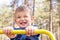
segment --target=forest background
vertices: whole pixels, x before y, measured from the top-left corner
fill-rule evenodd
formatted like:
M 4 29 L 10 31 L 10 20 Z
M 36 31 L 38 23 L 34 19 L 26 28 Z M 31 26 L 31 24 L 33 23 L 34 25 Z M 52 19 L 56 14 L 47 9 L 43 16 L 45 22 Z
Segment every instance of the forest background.
M 31 7 L 31 9 L 33 13 L 32 15 L 36 18 L 33 19 L 35 20 L 34 23 L 35 24 L 41 29 L 45 29 L 50 31 L 55 35 L 56 39 L 56 40 L 60 40 L 60 0 L 1 0 L 0 3 L 0 29 L 4 28 L 5 27 L 13 25 L 11 26 L 17 26 L 13 21 L 14 18 L 13 17 L 14 12 L 17 7 L 21 5 L 27 5 L 30 9 Z M 41 40 L 49 40 L 49 37 L 47 35 L 41 34 L 42 35 L 38 38 Z M 6 35 L 2 34 L 1 36 L 0 34 L 0 40 L 9 40 L 9 39 Z

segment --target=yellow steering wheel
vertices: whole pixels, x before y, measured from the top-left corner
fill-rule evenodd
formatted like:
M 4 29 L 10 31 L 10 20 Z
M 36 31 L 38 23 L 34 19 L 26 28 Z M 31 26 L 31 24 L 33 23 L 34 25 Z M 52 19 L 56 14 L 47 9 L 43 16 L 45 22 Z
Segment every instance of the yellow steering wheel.
M 39 34 L 45 34 L 49 36 L 51 40 L 56 40 L 53 34 L 47 30 L 41 29 L 39 29 L 34 31 L 36 32 L 34 33 Z M 13 34 L 26 34 L 26 31 L 24 30 L 13 30 L 13 32 L 12 30 Z M 0 30 L 0 34 L 3 34 L 3 32 L 4 31 Z

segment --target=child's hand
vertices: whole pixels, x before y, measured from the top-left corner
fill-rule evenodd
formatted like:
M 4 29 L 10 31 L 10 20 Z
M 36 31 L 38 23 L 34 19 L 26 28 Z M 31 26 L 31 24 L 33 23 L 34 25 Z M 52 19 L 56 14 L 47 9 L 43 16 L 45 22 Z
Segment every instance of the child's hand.
M 12 33 L 13 27 L 5 27 L 7 28 L 3 28 L 3 33 L 6 34 L 9 38 L 13 38 L 17 35 L 13 34 Z
M 27 36 L 31 36 L 36 35 L 35 32 L 34 28 L 32 27 L 34 26 L 30 26 L 26 28 L 26 34 Z

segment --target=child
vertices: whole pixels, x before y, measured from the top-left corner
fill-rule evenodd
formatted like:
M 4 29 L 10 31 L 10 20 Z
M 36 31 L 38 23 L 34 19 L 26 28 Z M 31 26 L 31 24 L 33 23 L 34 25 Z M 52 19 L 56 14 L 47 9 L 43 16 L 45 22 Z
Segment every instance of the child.
M 33 21 L 34 17 L 30 15 L 32 14 L 32 13 L 30 9 L 25 6 L 21 6 L 17 8 L 14 15 L 14 22 L 20 27 L 18 28 L 9 27 L 3 28 L 4 35 L 5 33 L 10 39 L 11 40 L 38 40 L 39 35 L 35 34 L 35 32 L 34 32 L 36 28 L 31 26 L 31 24 L 32 24 L 34 20 Z M 26 30 L 26 36 L 24 33 L 23 35 L 19 34 L 12 34 L 12 30 L 15 29 L 16 30 L 23 29 L 21 30 Z M 35 28 L 35 29 L 34 30 L 34 28 Z

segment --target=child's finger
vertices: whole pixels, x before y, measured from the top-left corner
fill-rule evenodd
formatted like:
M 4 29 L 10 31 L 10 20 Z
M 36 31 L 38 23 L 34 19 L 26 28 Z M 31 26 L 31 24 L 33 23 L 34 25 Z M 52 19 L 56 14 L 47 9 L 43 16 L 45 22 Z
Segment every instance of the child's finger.
M 13 29 L 8 27 L 7 28 L 3 28 L 3 30 L 4 34 L 9 35 L 13 32 L 10 31 Z
M 33 37 L 34 34 L 34 30 L 32 28 L 31 30 L 31 34 Z
M 34 33 L 34 29 L 33 28 L 29 28 L 29 32 L 28 30 L 30 37 L 32 35 L 33 37 Z
M 13 33 L 11 32 L 12 30 L 10 27 L 9 30 L 7 28 L 7 34 L 9 35 Z
M 26 31 L 26 35 L 29 36 L 30 36 L 30 31 L 27 27 Z
M 35 30 L 33 27 L 31 30 L 31 35 L 33 35 L 31 36 L 36 35 Z
M 29 36 L 31 35 L 26 35 Z
M 3 33 L 6 34 L 7 34 L 7 29 L 3 28 Z
M 26 27 L 26 35 L 28 35 L 27 31 L 28 32 L 27 28 Z

